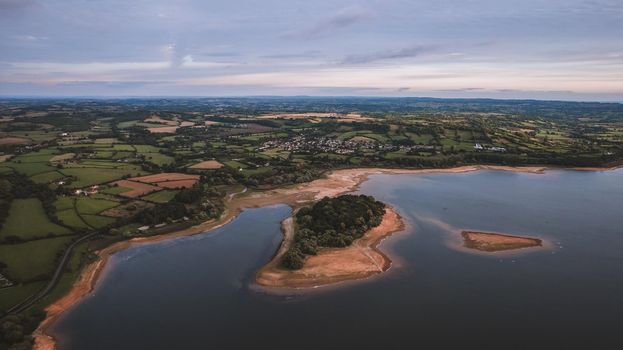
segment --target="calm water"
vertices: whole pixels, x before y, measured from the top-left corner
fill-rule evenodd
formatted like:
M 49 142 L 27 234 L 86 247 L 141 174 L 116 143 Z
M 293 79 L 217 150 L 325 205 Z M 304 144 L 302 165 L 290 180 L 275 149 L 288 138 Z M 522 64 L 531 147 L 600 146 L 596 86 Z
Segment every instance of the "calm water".
M 244 211 L 232 224 L 206 234 L 126 250 L 115 255 L 95 293 L 66 314 L 50 331 L 59 339 L 59 349 L 247 349 L 254 348 L 289 349 L 386 349 L 477 348 L 622 349 L 623 335 L 623 169 L 611 172 L 553 171 L 543 175 L 496 172 L 418 175 L 375 175 L 359 189 L 395 206 L 412 227 L 381 244 L 401 265 L 378 278 L 332 289 L 300 294 L 280 295 L 268 294 L 251 285 L 255 271 L 269 259 L 280 242 L 279 222 L 290 214 L 289 206 L 278 206 Z M 448 248 L 449 227 L 542 236 L 551 241 L 553 247 L 520 255 L 481 256 Z

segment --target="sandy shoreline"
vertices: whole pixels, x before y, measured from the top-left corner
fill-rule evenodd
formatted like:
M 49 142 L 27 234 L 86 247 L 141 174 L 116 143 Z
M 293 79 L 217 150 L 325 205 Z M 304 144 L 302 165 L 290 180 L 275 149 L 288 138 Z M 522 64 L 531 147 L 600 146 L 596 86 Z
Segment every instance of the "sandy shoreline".
M 296 270 L 287 270 L 279 266 L 279 258 L 287 248 L 281 247 L 280 251 L 273 260 L 259 271 L 256 276 L 256 281 L 259 285 L 268 287 L 305 288 L 323 286 L 349 280 L 363 279 L 385 271 L 391 266 L 391 260 L 377 248 L 382 240 L 396 232 L 404 230 L 405 226 L 400 216 L 391 207 L 387 207 L 381 224 L 366 232 L 364 236 L 354 241 L 350 246 L 342 248 L 323 248 L 315 255 L 307 257 L 303 268 Z M 284 224 L 284 241 L 288 240 L 288 236 L 292 237 L 291 217 L 289 222 Z
M 474 231 L 462 231 L 461 234 L 464 239 L 464 245 L 468 248 L 488 252 L 493 252 L 511 250 L 528 248 L 533 247 L 540 247 L 544 244 L 541 239 L 529 237 L 497 233 Z
M 295 208 L 311 201 L 320 199 L 326 196 L 330 197 L 354 191 L 371 175 L 382 174 L 424 174 L 447 173 L 463 173 L 484 170 L 495 170 L 541 174 L 548 170 L 565 169 L 541 166 L 519 167 L 479 165 L 470 165 L 444 169 L 405 169 L 365 168 L 343 169 L 331 171 L 323 178 L 306 183 L 262 192 L 249 193 L 228 199 L 225 213 L 217 220 L 211 220 L 187 229 L 168 234 L 150 237 L 140 237 L 114 244 L 98 252 L 98 260 L 84 267 L 78 279 L 70 291 L 63 297 L 46 308 L 47 316 L 33 334 L 35 341 L 34 350 L 50 350 L 55 349 L 54 339 L 45 333 L 46 328 L 50 326 L 61 314 L 73 306 L 86 296 L 92 292 L 109 256 L 117 252 L 139 244 L 147 244 L 206 232 L 220 227 L 230 222 L 243 210 L 247 208 L 254 208 L 278 204 L 286 204 Z M 617 169 L 618 167 L 612 168 L 568 168 L 575 170 L 589 170 L 596 171 Z

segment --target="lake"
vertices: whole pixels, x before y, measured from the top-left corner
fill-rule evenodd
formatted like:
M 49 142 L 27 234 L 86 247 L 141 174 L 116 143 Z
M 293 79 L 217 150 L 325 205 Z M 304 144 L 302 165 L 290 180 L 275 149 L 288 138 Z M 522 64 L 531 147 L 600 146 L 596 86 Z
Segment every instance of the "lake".
M 340 349 L 491 348 L 501 349 L 530 348 L 566 349 L 573 348 L 606 349 L 620 348 L 623 336 L 620 330 L 623 311 L 623 169 L 613 171 L 591 172 L 555 170 L 542 174 L 484 171 L 458 174 L 374 175 L 357 190 L 394 206 L 409 224 L 407 230 L 384 241 L 380 247 L 394 259 L 396 265 L 383 275 L 364 281 L 304 292 L 269 293 L 253 284 L 255 272 L 272 257 L 281 240 L 280 222 L 292 213 L 286 205 L 246 210 L 231 223 L 208 233 L 131 248 L 113 255 L 94 293 L 63 315 L 48 331 L 58 340 L 58 349 L 238 349 L 259 348 L 282 349 Z M 546 248 L 511 254 L 474 254 L 448 246 L 461 228 L 542 237 L 552 244 Z

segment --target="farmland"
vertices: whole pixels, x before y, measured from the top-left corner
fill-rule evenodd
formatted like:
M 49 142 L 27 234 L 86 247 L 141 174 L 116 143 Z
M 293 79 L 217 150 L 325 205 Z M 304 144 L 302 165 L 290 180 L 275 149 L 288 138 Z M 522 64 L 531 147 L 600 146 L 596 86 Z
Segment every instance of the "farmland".
M 244 188 L 259 191 L 315 180 L 331 169 L 358 167 L 427 168 L 449 167 L 470 164 L 577 166 L 616 166 L 623 162 L 623 107 L 618 104 L 606 104 L 518 101 L 407 99 L 360 99 L 248 98 L 196 99 L 115 101 L 57 100 L 0 100 L 0 114 L 5 121 L 0 126 L 0 271 L 12 284 L 0 289 L 0 310 L 5 310 L 33 294 L 47 282 L 68 245 L 87 234 L 94 234 L 88 242 L 81 243 L 54 291 L 38 307 L 50 302 L 71 284 L 80 268 L 96 250 L 118 241 L 142 235 L 152 234 L 217 218 L 224 212 L 226 197 Z

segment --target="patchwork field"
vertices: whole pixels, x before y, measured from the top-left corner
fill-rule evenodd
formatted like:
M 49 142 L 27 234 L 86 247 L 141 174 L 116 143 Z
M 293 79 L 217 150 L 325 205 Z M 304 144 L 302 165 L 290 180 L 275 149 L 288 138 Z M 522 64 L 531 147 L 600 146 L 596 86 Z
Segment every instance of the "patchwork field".
M 121 188 L 126 188 L 130 190 L 125 192 L 120 192 L 119 195 L 130 198 L 134 198 L 139 197 L 148 193 L 160 190 L 160 187 L 140 182 L 128 180 L 120 180 L 114 183 Z
M 223 164 L 215 160 L 210 160 L 206 161 L 203 161 L 194 165 L 190 166 L 190 168 L 195 169 L 218 169 L 224 166 Z

